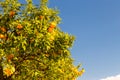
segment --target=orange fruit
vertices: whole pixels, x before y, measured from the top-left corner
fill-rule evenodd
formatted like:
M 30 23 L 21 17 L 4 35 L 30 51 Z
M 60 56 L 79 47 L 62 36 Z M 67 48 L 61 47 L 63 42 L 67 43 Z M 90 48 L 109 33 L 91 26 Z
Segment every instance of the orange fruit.
M 55 22 L 51 22 L 50 24 L 50 28 L 55 28 L 56 27 L 56 23 Z
M 18 24 L 17 27 L 17 29 L 22 29 L 24 27 L 20 24 Z
M 5 68 L 4 71 L 4 73 L 8 76 L 10 76 L 12 73 L 10 69 L 9 68 Z
M 39 18 L 42 19 L 45 17 L 41 15 Z
M 1 34 L 0 33 L 0 38 L 3 39 L 5 38 L 5 35 Z
M 52 32 L 53 30 L 53 28 L 48 28 L 48 32 Z
M 9 17 L 13 17 L 15 14 L 15 12 L 14 11 L 10 11 L 9 15 L 11 16 Z
M 51 25 L 50 24 L 50 28 L 55 28 L 57 26 Z
M 14 54 L 10 54 L 7 56 L 7 60 L 10 61 L 14 58 Z
M 4 32 L 6 32 L 6 28 L 2 27 L 1 26 L 0 30 Z

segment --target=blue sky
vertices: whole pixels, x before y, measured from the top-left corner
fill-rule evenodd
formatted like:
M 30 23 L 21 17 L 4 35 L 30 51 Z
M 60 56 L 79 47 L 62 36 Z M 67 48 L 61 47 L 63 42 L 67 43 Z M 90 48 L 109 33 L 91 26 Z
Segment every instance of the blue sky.
M 60 15 L 62 19 L 62 24 L 60 24 L 61 29 L 66 32 L 67 32 L 76 36 L 76 40 L 71 51 L 72 52 L 72 56 L 75 60 L 75 64 L 77 64 L 82 63 L 84 68 L 86 69 L 86 71 L 84 75 L 77 80 L 99 80 L 103 78 L 120 74 L 120 50 L 120 0 L 50 0 L 49 2 L 50 6 L 54 7 L 54 6 L 58 8 L 60 11 Z
M 59 14 L 62 19 L 62 23 L 60 24 L 60 28 L 64 31 L 74 35 L 76 36 L 76 40 L 71 50 L 72 56 L 75 60 L 75 64 L 78 65 L 76 64 L 82 63 L 82 67 L 84 67 L 86 71 L 84 75 L 81 77 L 77 79 L 80 80 L 99 80 L 110 76 L 114 76 L 120 74 L 120 50 L 120 0 L 49 0 L 49 6 L 52 7 L 56 7 L 60 10 L 60 14 Z M 40 0 L 32 0 L 36 3 Z

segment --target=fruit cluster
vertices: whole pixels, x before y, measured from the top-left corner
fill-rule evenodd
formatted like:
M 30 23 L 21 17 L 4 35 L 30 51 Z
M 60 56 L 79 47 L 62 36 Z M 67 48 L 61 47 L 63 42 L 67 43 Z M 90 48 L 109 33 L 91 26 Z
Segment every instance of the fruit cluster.
M 0 39 L 5 39 L 6 38 L 4 34 L 7 30 L 6 29 L 5 27 L 0 27 L 0 31 L 1 31 L 0 35 Z
M 55 22 L 51 22 L 50 25 L 49 29 L 48 27 L 48 32 L 52 32 L 55 27 L 56 27 L 56 23 Z

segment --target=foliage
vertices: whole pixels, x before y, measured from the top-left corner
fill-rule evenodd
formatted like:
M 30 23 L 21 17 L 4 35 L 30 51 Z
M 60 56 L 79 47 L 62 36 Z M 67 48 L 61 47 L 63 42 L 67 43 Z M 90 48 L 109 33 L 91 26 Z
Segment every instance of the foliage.
M 58 15 L 59 11 L 55 9 L 49 8 L 48 8 L 47 4 L 48 0 L 41 0 L 40 4 L 39 6 L 35 6 L 32 1 L 33 0 L 26 0 L 27 3 L 25 4 L 20 3 L 18 0 L 0 0 L 0 80 L 51 80 L 75 80 L 77 77 L 82 75 L 84 71 L 84 69 L 80 70 L 81 71 L 78 70 L 80 66 L 74 66 L 73 63 L 73 59 L 72 59 L 70 54 L 70 50 L 69 50 L 72 45 L 74 41 L 74 36 L 67 34 L 69 33 L 62 32 L 58 26 L 58 23 L 59 25 L 61 19 Z

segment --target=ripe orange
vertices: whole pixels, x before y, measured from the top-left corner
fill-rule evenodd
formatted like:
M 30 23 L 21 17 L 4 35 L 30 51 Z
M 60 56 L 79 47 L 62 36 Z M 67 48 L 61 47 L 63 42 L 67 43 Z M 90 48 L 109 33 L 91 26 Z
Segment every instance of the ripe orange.
M 3 39 L 5 38 L 5 35 L 1 34 L 0 33 L 0 38 Z
M 51 22 L 50 24 L 50 28 L 55 28 L 56 27 L 56 23 L 55 22 Z
M 10 69 L 8 68 L 6 68 L 2 71 L 8 76 L 10 76 L 12 73 Z
M 53 28 L 48 28 L 48 32 L 52 32 L 53 30 Z
M 17 27 L 17 29 L 22 29 L 24 27 L 20 24 L 18 24 Z
M 10 54 L 7 56 L 7 60 L 10 61 L 14 58 L 14 54 Z
M 13 17 L 15 14 L 15 12 L 14 11 L 10 11 L 9 15 L 11 16 L 9 17 Z
M 2 27 L 1 26 L 0 30 L 4 32 L 6 32 L 6 28 Z
M 45 17 L 41 15 L 39 18 L 42 19 Z

